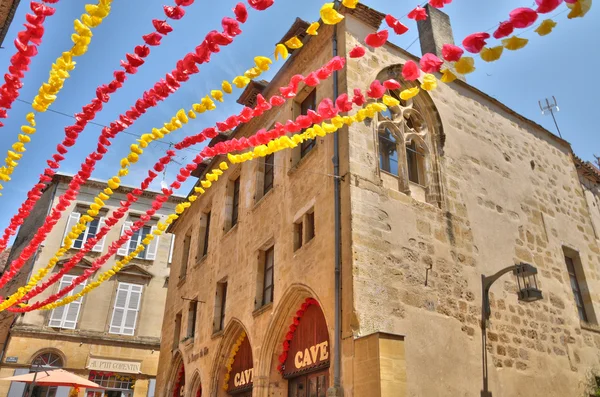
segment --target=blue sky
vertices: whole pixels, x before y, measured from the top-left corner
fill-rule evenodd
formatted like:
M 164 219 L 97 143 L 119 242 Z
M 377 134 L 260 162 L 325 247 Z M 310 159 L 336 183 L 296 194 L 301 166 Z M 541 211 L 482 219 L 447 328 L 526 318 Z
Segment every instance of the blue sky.
M 557 116 L 564 138 L 571 142 L 576 153 L 586 160 L 593 160 L 593 153 L 600 155 L 600 139 L 592 109 L 600 85 L 593 74 L 592 66 L 600 64 L 597 42 L 600 37 L 599 10 L 596 6 L 582 19 L 568 20 L 565 12 L 556 17 L 558 25 L 549 36 L 539 37 L 532 30 L 522 36 L 532 40 L 525 49 L 515 52 L 505 52 L 501 60 L 492 64 L 477 63 L 478 70 L 468 78 L 468 82 L 553 132 L 555 128 L 551 117 L 541 115 L 537 100 L 555 95 L 561 108 Z M 181 106 L 186 108 L 218 86 L 223 79 L 231 79 L 253 65 L 254 55 L 271 55 L 274 47 L 297 16 L 309 21 L 317 20 L 322 0 L 276 0 L 275 5 L 264 12 L 251 11 L 242 35 L 218 54 L 178 91 L 157 107 L 147 112 L 128 131 L 138 134 L 145 133 L 169 120 Z M 95 30 L 89 52 L 76 60 L 77 65 L 51 109 L 72 116 L 93 98 L 97 86 L 109 82 L 121 59 L 141 42 L 141 36 L 153 31 L 151 19 L 164 19 L 162 5 L 168 0 L 115 0 L 109 17 Z M 199 44 L 208 31 L 220 28 L 220 18 L 231 15 L 236 1 L 226 0 L 215 2 L 197 0 L 192 6 L 186 8 L 186 15 L 181 21 L 169 21 L 174 28 L 159 47 L 155 47 L 138 73 L 128 77 L 124 87 L 115 94 L 94 121 L 106 125 L 128 109 L 140 95 L 175 66 L 176 61 Z M 4 229 L 40 173 L 46 166 L 45 161 L 63 137 L 65 127 L 74 121 L 60 114 L 47 112 L 37 116 L 38 128 L 20 165 L 0 197 L 0 228 Z M 57 12 L 47 21 L 44 39 L 25 79 L 20 99 L 31 102 L 42 82 L 46 81 L 51 62 L 71 45 L 72 21 L 84 12 L 85 0 L 66 0 L 56 4 Z M 488 30 L 507 17 L 510 10 L 520 6 L 531 6 L 533 1 L 506 0 L 498 2 L 475 0 L 455 0 L 443 10 L 450 15 L 456 41 L 460 42 L 469 33 Z M 238 111 L 235 92 L 215 111 L 205 113 L 165 140 L 175 142 Z M 61 172 L 76 173 L 86 154 L 93 152 L 101 126 L 89 125 L 61 167 Z M 112 176 L 117 168 L 116 162 L 127 153 L 135 137 L 121 133 L 115 140 L 110 152 L 96 169 L 92 177 L 105 179 Z M 31 106 L 17 101 L 0 131 L 0 151 L 4 154 L 17 135 Z M 6 71 L 14 48 L 12 42 L 24 21 L 29 1 L 22 1 L 0 52 L 0 71 Z M 168 148 L 167 144 L 153 143 L 123 183 L 137 186 L 155 160 Z M 383 0 L 364 0 L 365 4 L 383 12 L 403 16 L 418 3 Z M 415 22 L 404 20 L 412 30 L 400 37 L 391 35 L 391 41 L 417 55 L 420 51 Z M 189 163 L 197 151 L 182 151 L 177 162 Z M 173 165 L 167 169 L 167 181 L 171 182 L 179 166 Z M 183 195 L 189 190 L 189 184 L 180 190 Z M 263 76 L 268 79 L 274 75 L 272 71 Z M 563 5 L 551 15 L 564 9 Z

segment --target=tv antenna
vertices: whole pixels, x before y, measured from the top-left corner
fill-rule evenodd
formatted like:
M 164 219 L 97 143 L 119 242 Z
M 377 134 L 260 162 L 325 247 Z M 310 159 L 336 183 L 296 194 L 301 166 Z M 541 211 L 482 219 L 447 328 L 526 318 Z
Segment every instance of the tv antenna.
M 543 115 L 547 115 L 549 113 L 552 117 L 558 132 L 560 138 L 562 139 L 562 136 L 554 113 L 559 112 L 559 108 L 555 97 L 553 95 L 552 97 L 552 102 L 547 98 L 545 98 L 545 105 L 542 104 L 542 101 L 538 101 L 541 110 Z

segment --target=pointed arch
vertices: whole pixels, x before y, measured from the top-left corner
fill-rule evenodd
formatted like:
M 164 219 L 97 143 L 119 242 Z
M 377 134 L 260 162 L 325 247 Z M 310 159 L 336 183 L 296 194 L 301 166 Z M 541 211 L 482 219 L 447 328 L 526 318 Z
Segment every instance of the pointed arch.
M 196 369 L 193 374 L 189 383 L 189 388 L 188 388 L 190 397 L 202 397 L 202 385 L 200 373 L 198 369 Z
M 287 381 L 277 372 L 278 358 L 279 354 L 283 351 L 282 345 L 289 326 L 293 321 L 295 314 L 302 304 L 308 298 L 316 299 L 319 304 L 327 322 L 327 316 L 319 298 L 311 288 L 303 284 L 292 284 L 284 293 L 276 308 L 274 309 L 272 318 L 263 337 L 262 344 L 258 352 L 255 369 L 254 386 L 254 396 L 265 397 L 269 396 L 269 381 L 272 376 L 276 376 L 279 384 L 283 387 L 287 387 Z M 328 325 L 326 329 L 330 329 Z
M 247 329 L 240 320 L 236 318 L 232 318 L 228 323 L 226 327 L 214 357 L 216 357 L 212 364 L 210 375 L 210 396 L 215 396 L 219 395 L 219 389 L 221 385 L 220 381 L 224 376 L 226 372 L 226 362 L 229 357 L 230 350 L 241 333 L 244 332 L 250 343 L 250 346 L 253 346 Z
M 390 116 L 383 118 L 378 116 L 378 121 L 375 125 L 377 138 L 376 143 L 378 158 L 381 154 L 379 142 L 380 124 L 387 126 L 390 122 L 397 125 L 399 130 L 403 133 L 403 140 L 398 141 L 399 162 L 398 167 L 398 190 L 407 194 L 411 193 L 409 178 L 407 147 L 411 141 L 416 141 L 416 136 L 420 137 L 419 143 L 422 149 L 428 153 L 423 163 L 423 169 L 419 171 L 419 175 L 423 175 L 424 196 L 426 202 L 433 204 L 440 208 L 445 208 L 440 161 L 444 148 L 446 137 L 443 127 L 441 118 L 431 97 L 427 91 L 422 90 L 417 96 L 407 101 L 401 100 L 400 106 L 391 109 Z M 420 81 L 405 81 L 402 77 L 403 64 L 396 64 L 385 68 L 377 73 L 376 79 L 383 81 L 390 79 L 394 79 L 400 82 L 403 89 L 419 87 Z M 399 98 L 399 92 L 395 92 L 394 95 Z
M 174 353 L 172 361 L 173 365 L 171 367 L 168 379 L 168 384 L 166 397 L 173 397 L 180 372 L 183 368 L 183 375 L 185 380 L 185 369 L 182 352 L 178 348 Z

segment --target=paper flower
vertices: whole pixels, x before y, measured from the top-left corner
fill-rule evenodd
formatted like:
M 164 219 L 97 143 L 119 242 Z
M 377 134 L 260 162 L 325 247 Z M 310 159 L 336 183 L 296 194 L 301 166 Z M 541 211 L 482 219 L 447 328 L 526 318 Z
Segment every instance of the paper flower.
M 419 68 L 415 62 L 410 60 L 404 64 L 404 65 L 402 69 L 402 74 L 404 79 L 408 81 L 412 81 L 417 79 L 420 77 L 420 73 Z
M 233 10 L 236 17 L 236 20 L 241 23 L 245 23 L 247 19 L 248 13 L 244 3 L 239 3 L 237 4 Z
M 393 79 L 389 79 L 389 80 L 384 81 L 383 85 L 386 89 L 391 90 L 396 90 L 400 88 L 401 86 L 401 84 L 397 81 Z
M 340 22 L 344 19 L 344 16 L 339 13 L 335 10 L 334 3 L 325 3 L 320 10 L 320 14 L 321 18 L 325 24 L 330 25 L 334 25 Z
M 314 22 L 310 24 L 310 26 L 306 29 L 307 34 L 315 36 L 318 35 L 318 30 L 320 27 L 320 26 L 319 22 Z
M 457 77 L 451 70 L 447 69 L 444 69 L 440 72 L 442 72 L 442 76 L 440 80 L 444 83 L 450 83 L 456 80 L 458 78 Z
M 541 36 L 543 36 L 547 35 L 552 32 L 553 28 L 557 25 L 557 23 L 550 19 L 546 19 L 541 23 L 535 31 L 537 33 Z
M 534 24 L 538 17 L 538 15 L 536 11 L 532 9 L 523 7 L 513 10 L 510 14 L 510 20 L 515 28 L 520 28 L 518 29 L 526 28 Z
M 260 11 L 264 10 L 268 8 L 273 5 L 274 1 L 275 0 L 248 0 L 248 4 L 253 8 Z
M 375 48 L 383 46 L 387 41 L 389 35 L 388 31 L 384 29 L 376 33 L 374 33 L 367 35 L 365 39 L 365 43 L 370 46 Z
M 421 90 L 417 87 L 412 88 L 403 90 L 400 94 L 400 98 L 405 101 L 409 100 L 416 96 L 420 91 Z
M 274 56 L 276 60 L 279 60 L 280 55 L 283 60 L 286 60 L 289 54 L 288 50 L 286 46 L 282 44 L 277 44 L 276 48 L 275 49 Z
M 172 31 L 173 31 L 173 28 L 165 21 L 158 20 L 153 18 L 152 22 L 154 27 L 157 32 L 163 35 L 166 35 Z
M 366 52 L 365 48 L 359 45 L 356 46 L 356 47 L 352 49 L 349 53 L 349 57 L 352 58 L 359 58 L 363 57 L 366 53 Z
M 568 18 L 571 19 L 585 16 L 591 7 L 591 0 L 584 0 L 568 1 L 564 0 L 568 3 L 567 5 L 572 11 L 568 14 Z
M 535 1 L 538 6 L 537 11 L 535 12 L 545 14 L 543 13 L 548 13 L 553 11 L 561 4 L 563 0 L 535 0 Z
M 426 73 L 432 73 L 439 72 L 444 62 L 435 55 L 431 53 L 427 53 L 422 56 L 420 62 L 420 66 L 422 71 Z
M 371 83 L 369 90 L 367 92 L 367 96 L 374 99 L 378 99 L 382 97 L 384 94 L 386 90 L 386 88 L 382 85 L 381 84 L 379 80 L 376 80 Z
M 491 37 L 488 33 L 482 32 L 477 32 L 479 33 L 474 33 L 468 36 L 463 40 L 462 44 L 466 51 L 473 53 L 479 53 L 483 48 L 486 44 L 486 40 Z
M 450 4 L 452 0 L 430 0 L 429 3 L 432 7 L 439 8 L 443 8 L 445 4 Z
M 527 44 L 529 40 L 527 39 L 520 38 L 516 36 L 512 36 L 511 38 L 505 39 L 502 40 L 502 43 L 505 48 L 512 51 L 518 50 L 524 48 Z
M 185 14 L 185 10 L 182 8 L 178 6 L 175 7 L 171 6 L 165 6 L 167 5 L 163 6 L 164 10 L 166 16 L 171 19 L 178 20 L 182 18 Z
M 493 34 L 493 38 L 500 39 L 506 37 L 512 34 L 514 30 L 514 27 L 511 21 L 505 21 L 505 22 L 501 22 L 499 26 Z
M 302 47 L 303 45 L 302 41 L 296 36 L 294 36 L 285 42 L 285 44 L 288 48 L 293 49 L 298 49 Z
M 408 13 L 407 17 L 416 21 L 426 20 L 427 18 L 427 11 L 423 8 L 419 6 L 418 6 Z
M 410 29 L 394 17 L 389 14 L 385 16 L 385 20 L 389 27 L 392 28 L 397 35 L 401 35 L 405 33 Z
M 503 52 L 504 47 L 502 46 L 495 46 L 497 47 L 489 48 L 484 48 L 480 53 L 481 58 L 486 62 L 492 62 L 498 60 L 501 56 Z
M 435 76 L 431 74 L 425 74 L 423 78 L 423 83 L 422 81 L 421 88 L 424 90 L 429 91 L 433 90 L 437 88 L 437 80 Z
M 258 68 L 263 71 L 268 71 L 271 64 L 272 64 L 272 60 L 270 58 L 262 56 L 258 56 L 254 58 L 255 63 Z
M 400 101 L 393 97 L 388 95 L 384 95 L 382 99 L 383 102 L 386 106 L 391 107 L 399 106 L 400 102 Z
M 356 8 L 356 7 L 359 2 L 359 0 L 343 0 L 342 3 L 345 7 L 352 9 Z
M 455 68 L 458 73 L 463 75 L 471 73 L 475 71 L 476 70 L 474 66 L 474 59 L 471 57 L 462 57 L 462 58 L 454 64 Z
M 445 60 L 449 62 L 455 62 L 459 60 L 462 56 L 464 54 L 464 50 L 461 48 L 455 45 L 449 44 L 444 44 L 442 48 L 442 55 Z

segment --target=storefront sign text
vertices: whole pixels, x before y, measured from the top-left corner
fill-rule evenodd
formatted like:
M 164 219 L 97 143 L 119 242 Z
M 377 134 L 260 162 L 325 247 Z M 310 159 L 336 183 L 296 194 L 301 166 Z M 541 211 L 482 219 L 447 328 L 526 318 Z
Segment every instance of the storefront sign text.
M 298 351 L 294 358 L 294 362 L 296 369 L 300 369 L 329 359 L 328 340 L 305 349 L 304 351 Z
M 252 380 L 253 370 L 251 367 L 250 369 L 239 372 L 234 375 L 234 385 L 236 388 L 239 387 L 252 383 Z
M 133 362 L 116 360 L 112 360 L 96 358 L 91 358 L 90 356 L 87 368 L 91 370 L 106 371 L 110 371 L 124 373 L 130 373 L 137 374 L 141 372 L 141 362 Z

